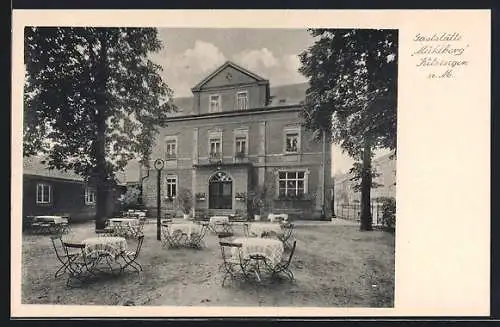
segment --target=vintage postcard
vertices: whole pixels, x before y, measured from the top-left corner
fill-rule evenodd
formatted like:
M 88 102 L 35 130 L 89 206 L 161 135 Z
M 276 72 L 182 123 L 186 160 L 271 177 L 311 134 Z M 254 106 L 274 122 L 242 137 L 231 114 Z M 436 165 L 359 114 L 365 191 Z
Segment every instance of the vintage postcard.
M 249 10 L 59 11 L 13 10 L 12 162 L 11 317 L 216 317 L 485 316 L 489 315 L 490 268 L 490 12 L 486 10 Z

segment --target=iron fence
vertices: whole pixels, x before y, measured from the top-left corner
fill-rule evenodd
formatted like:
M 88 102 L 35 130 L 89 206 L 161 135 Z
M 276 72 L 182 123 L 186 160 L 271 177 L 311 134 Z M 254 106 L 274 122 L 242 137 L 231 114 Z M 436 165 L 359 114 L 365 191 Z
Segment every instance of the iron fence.
M 335 213 L 336 217 L 343 219 L 357 221 L 360 219 L 361 207 L 360 203 L 336 203 Z M 377 226 L 381 226 L 383 222 L 383 218 L 382 203 L 372 202 L 370 208 L 371 213 L 372 217 L 372 224 Z

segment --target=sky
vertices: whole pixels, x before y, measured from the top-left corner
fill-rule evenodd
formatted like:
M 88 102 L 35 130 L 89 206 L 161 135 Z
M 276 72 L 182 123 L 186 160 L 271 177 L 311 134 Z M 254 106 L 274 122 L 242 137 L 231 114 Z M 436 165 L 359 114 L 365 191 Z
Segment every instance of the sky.
M 306 29 L 261 29 L 249 28 L 245 29 L 203 28 L 159 28 L 159 37 L 165 47 L 160 52 L 152 55 L 151 59 L 163 67 L 163 78 L 174 93 L 174 97 L 181 97 L 192 96 L 190 89 L 227 60 L 232 61 L 264 78 L 269 79 L 271 86 L 300 83 L 306 82 L 308 80 L 298 72 L 300 64 L 298 55 L 313 44 L 315 40 Z M 345 172 L 352 167 L 353 161 L 338 148 L 334 145 L 332 149 L 332 173 L 338 173 Z

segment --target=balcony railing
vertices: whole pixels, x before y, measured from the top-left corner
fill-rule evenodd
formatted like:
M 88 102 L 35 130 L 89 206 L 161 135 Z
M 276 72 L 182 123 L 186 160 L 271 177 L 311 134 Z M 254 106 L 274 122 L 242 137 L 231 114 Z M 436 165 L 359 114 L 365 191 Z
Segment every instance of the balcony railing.
M 242 160 L 246 158 L 247 156 L 245 152 L 236 152 L 234 156 L 237 160 Z
M 209 161 L 212 162 L 222 162 L 223 158 L 223 153 L 221 152 L 210 152 L 208 156 Z

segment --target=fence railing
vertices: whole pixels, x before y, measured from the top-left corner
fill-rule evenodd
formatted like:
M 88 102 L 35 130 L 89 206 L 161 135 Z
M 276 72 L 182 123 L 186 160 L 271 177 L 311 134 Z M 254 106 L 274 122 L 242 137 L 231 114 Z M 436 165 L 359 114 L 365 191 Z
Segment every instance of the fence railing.
M 336 217 L 348 220 L 359 221 L 361 211 L 361 207 L 360 203 L 337 203 L 335 206 L 335 213 Z M 372 225 L 382 225 L 383 219 L 382 203 L 371 202 L 370 210 L 372 215 Z

